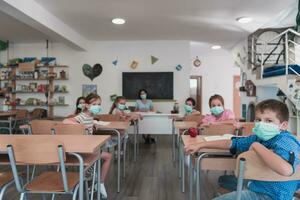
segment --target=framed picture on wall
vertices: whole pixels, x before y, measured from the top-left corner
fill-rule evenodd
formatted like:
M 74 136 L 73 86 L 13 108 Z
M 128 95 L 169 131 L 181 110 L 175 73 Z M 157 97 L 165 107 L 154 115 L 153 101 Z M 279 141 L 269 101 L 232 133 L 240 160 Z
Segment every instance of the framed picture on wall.
M 97 94 L 97 85 L 91 84 L 83 84 L 82 87 L 82 96 L 86 97 L 88 95 L 91 93 Z

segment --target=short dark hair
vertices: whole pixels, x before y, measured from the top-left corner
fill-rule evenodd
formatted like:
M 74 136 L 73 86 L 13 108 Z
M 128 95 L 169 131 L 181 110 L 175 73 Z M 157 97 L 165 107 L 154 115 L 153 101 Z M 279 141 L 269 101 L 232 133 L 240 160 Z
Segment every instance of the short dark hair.
M 87 94 L 86 101 L 89 105 L 93 100 L 95 100 L 100 99 L 101 101 L 101 97 L 98 95 L 94 93 L 90 93 L 88 96 Z
M 148 93 L 146 89 L 140 89 L 138 93 L 138 98 L 141 99 L 143 99 L 140 97 L 141 93 L 141 92 L 145 92 L 147 95 Z
M 286 104 L 280 101 L 273 99 L 270 99 L 262 101 L 261 102 L 257 104 L 255 109 L 256 113 L 258 111 L 262 113 L 266 110 L 268 110 L 272 111 L 276 113 L 276 117 L 278 118 L 280 122 L 288 121 L 289 119 L 289 112 L 288 108 Z
M 216 99 L 218 99 L 220 102 L 221 100 L 221 102 L 224 107 L 224 100 L 222 96 L 218 94 L 214 94 L 216 95 L 211 96 L 209 100 L 209 107 L 211 107 L 211 102 Z
M 188 101 L 192 102 L 192 105 L 195 106 L 196 104 L 195 98 L 194 100 L 192 97 L 190 97 L 186 99 L 185 103 L 189 102 Z

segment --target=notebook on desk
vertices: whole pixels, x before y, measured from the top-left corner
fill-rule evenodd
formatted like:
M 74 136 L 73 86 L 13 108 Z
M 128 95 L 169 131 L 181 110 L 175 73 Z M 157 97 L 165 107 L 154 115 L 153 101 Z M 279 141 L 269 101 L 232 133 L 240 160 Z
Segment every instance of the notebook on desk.
M 100 121 L 94 120 L 94 124 L 102 126 L 106 126 L 110 124 L 111 122 L 104 121 Z
M 226 140 L 230 139 L 236 135 L 228 134 L 223 134 L 225 135 L 210 136 L 204 137 L 204 140 L 207 141 L 213 141 L 222 140 Z

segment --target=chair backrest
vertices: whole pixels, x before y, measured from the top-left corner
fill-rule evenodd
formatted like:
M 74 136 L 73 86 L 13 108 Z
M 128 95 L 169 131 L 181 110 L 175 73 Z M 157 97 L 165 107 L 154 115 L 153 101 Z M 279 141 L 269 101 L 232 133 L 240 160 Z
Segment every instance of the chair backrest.
M 201 126 L 200 133 L 202 135 L 218 135 L 229 134 L 236 135 L 237 131 L 236 127 L 233 126 L 233 124 L 213 124 L 208 126 L 202 127 Z
M 184 117 L 184 121 L 193 121 L 199 123 L 202 121 L 203 117 L 203 115 L 199 114 L 195 115 L 188 115 Z
M 41 165 L 45 164 L 49 164 L 58 163 L 60 162 L 58 150 L 58 146 L 59 147 L 64 145 L 59 141 L 58 141 L 53 138 L 41 138 L 25 137 L 23 138 L 16 138 L 10 145 L 12 148 L 13 153 L 14 157 L 16 163 L 23 164 Z M 64 158 L 65 160 L 65 156 L 64 154 Z
M 246 179 L 264 181 L 285 181 L 296 180 L 300 180 L 300 165 L 296 170 L 296 171 L 293 175 L 288 177 L 280 175 L 275 172 L 267 166 L 266 165 L 260 157 L 253 151 L 248 151 L 239 155 L 237 160 L 237 164 L 235 172 L 236 176 L 238 176 L 238 174 L 240 166 L 240 159 L 245 159 L 244 170 L 244 174 L 243 178 Z
M 30 122 L 30 125 L 31 133 L 35 135 L 50 135 L 52 134 L 52 130 L 51 130 L 54 126 L 55 124 L 60 123 L 55 121 L 49 120 L 34 120 Z
M 241 135 L 244 136 L 248 136 L 252 134 L 253 133 L 252 129 L 254 128 L 255 124 L 254 122 L 244 122 L 242 123 L 241 124 Z
M 67 124 L 57 123 L 53 126 L 54 134 L 59 135 L 81 135 L 88 134 L 88 130 L 86 128 L 83 124 Z
M 119 115 L 107 114 L 102 114 L 104 115 L 99 115 L 95 117 L 97 119 L 103 121 L 123 121 L 121 117 Z
M 47 116 L 47 110 L 45 109 L 40 108 L 36 108 L 30 113 L 31 119 L 39 119 L 46 118 Z

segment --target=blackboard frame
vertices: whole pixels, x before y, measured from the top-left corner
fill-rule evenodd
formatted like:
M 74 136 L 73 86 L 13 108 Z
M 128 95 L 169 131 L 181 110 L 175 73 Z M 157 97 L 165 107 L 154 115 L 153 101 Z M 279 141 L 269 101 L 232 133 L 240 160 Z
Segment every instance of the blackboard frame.
M 123 72 L 122 75 L 122 95 L 126 97 L 126 99 L 130 100 L 134 100 L 138 99 L 138 98 L 137 94 L 139 89 L 146 89 L 148 92 L 148 98 L 154 100 L 173 100 L 174 98 L 174 72 L 170 71 L 165 71 L 161 72 Z M 149 81 L 153 82 L 155 79 L 153 78 L 163 78 L 164 83 L 163 86 L 168 88 L 165 88 L 164 92 L 160 92 L 159 94 L 155 94 L 155 92 L 151 92 L 151 89 L 147 88 L 147 80 L 149 84 Z M 133 79 L 131 78 L 135 78 L 137 79 L 142 78 L 143 83 L 139 84 L 140 85 L 135 84 L 134 83 L 133 90 L 129 92 L 128 87 L 132 88 L 132 80 L 128 81 L 128 79 Z M 158 84 L 156 89 L 160 89 L 159 85 Z M 150 86 L 149 87 L 153 89 L 154 85 Z M 160 94 L 163 93 L 163 95 Z

